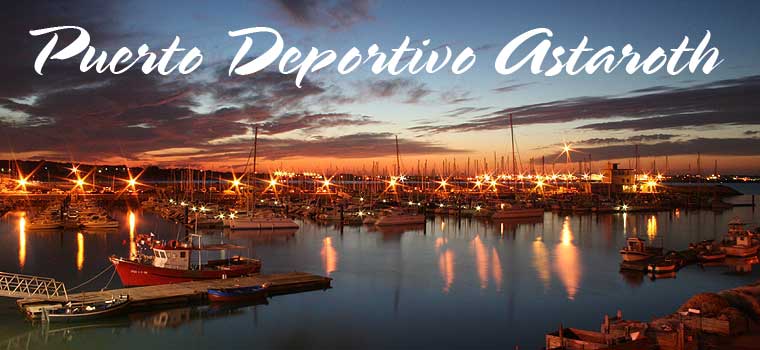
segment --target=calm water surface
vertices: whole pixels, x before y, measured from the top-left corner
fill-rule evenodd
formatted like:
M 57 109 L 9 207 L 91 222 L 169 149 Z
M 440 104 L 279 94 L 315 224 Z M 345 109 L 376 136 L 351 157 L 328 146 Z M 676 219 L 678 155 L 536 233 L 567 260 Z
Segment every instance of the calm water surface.
M 729 220 L 737 216 L 748 222 L 760 223 L 760 211 L 745 206 L 722 212 L 686 211 L 579 216 L 546 213 L 542 223 L 506 224 L 471 219 L 435 218 L 424 227 L 381 232 L 367 227 L 346 227 L 342 230 L 305 221 L 296 233 L 209 232 L 204 239 L 208 242 L 233 242 L 247 247 L 241 254 L 262 258 L 265 272 L 305 271 L 334 277 L 333 289 L 270 298 L 268 305 L 234 307 L 184 306 L 66 329 L 63 325 L 34 326 L 24 321 L 12 300 L 0 300 L 0 348 L 61 349 L 128 349 L 151 348 L 176 349 L 219 348 L 235 349 L 300 348 L 510 348 L 532 349 L 544 346 L 543 334 L 562 324 L 597 330 L 604 314 L 622 309 L 627 318 L 644 320 L 671 312 L 694 293 L 735 287 L 759 279 L 760 265 L 747 274 L 730 273 L 730 268 L 689 266 L 678 272 L 677 278 L 652 280 L 642 275 L 624 275 L 619 272 L 619 250 L 628 235 L 637 235 L 660 242 L 668 249 L 685 249 L 689 242 L 722 237 Z M 0 270 L 53 277 L 73 287 L 106 268 L 109 254 L 128 255 L 130 233 L 156 232 L 164 239 L 174 239 L 182 228 L 146 213 L 136 212 L 132 221 L 128 212 L 116 211 L 123 227 L 110 233 L 89 233 L 72 230 L 49 232 L 20 232 L 21 213 L 11 213 L 0 220 Z M 111 276 L 110 271 L 86 287 L 91 291 L 104 287 Z M 109 287 L 121 286 L 116 275 Z M 749 203 L 748 196 L 736 200 Z

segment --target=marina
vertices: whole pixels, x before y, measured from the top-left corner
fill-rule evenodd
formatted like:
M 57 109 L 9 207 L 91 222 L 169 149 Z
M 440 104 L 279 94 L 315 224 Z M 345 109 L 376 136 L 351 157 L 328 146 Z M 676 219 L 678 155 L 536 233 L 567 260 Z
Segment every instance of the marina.
M 281 275 L 285 282 L 306 279 L 309 292 L 277 296 L 264 305 L 244 307 L 228 318 L 203 316 L 189 320 L 189 325 L 209 322 L 233 325 L 252 310 L 269 320 L 257 332 L 267 332 L 266 338 L 284 332 L 272 329 L 279 319 L 309 312 L 326 318 L 329 313 L 316 305 L 342 309 L 367 297 L 376 300 L 376 307 L 358 313 L 368 321 L 385 323 L 395 319 L 410 323 L 420 311 L 431 313 L 442 319 L 488 319 L 492 322 L 513 324 L 517 318 L 523 321 L 505 338 L 498 338 L 464 325 L 465 329 L 493 342 L 523 348 L 543 345 L 543 333 L 555 327 L 557 319 L 574 327 L 595 329 L 600 317 L 598 313 L 624 309 L 629 317 L 642 320 L 671 310 L 696 293 L 740 286 L 757 279 L 756 260 L 732 258 L 706 264 L 691 263 L 680 268 L 674 278 L 650 278 L 648 271 L 620 271 L 620 247 L 625 246 L 627 237 L 640 237 L 668 250 L 688 251 L 691 244 L 712 239 L 721 243 L 731 221 L 740 216 L 747 222 L 760 221 L 752 207 L 737 207 L 722 212 L 683 209 L 655 212 L 581 213 L 545 211 L 541 219 L 497 220 L 488 217 L 427 213 L 423 225 L 377 226 L 372 223 L 347 225 L 320 221 L 307 216 L 292 219 L 299 225 L 297 230 L 231 230 L 222 226 L 203 228 L 183 224 L 184 214 L 168 220 L 150 205 L 143 208 L 139 200 L 128 197 L 107 212 L 121 223 L 115 231 L 84 233 L 75 228 L 46 231 L 24 231 L 20 242 L 22 212 L 9 212 L 0 222 L 4 235 L 0 260 L 6 269 L 55 278 L 71 286 L 82 284 L 108 266 L 108 256 L 129 256 L 140 247 L 129 243 L 131 238 L 154 232 L 159 240 L 168 241 L 186 233 L 201 235 L 204 247 L 222 243 L 243 247 L 239 254 L 262 259 L 262 275 L 242 278 L 247 283 L 238 283 L 234 279 L 178 283 L 167 287 L 158 286 L 121 289 L 118 276 L 113 276 L 106 293 L 98 290 L 109 282 L 110 270 L 85 287 L 86 293 L 72 292 L 69 300 L 100 300 L 127 293 L 136 313 L 173 313 L 185 307 L 169 296 L 194 300 L 189 312 L 205 314 L 208 289 L 271 283 L 269 295 L 276 295 L 276 283 L 260 277 Z M 26 325 L 15 301 L 0 301 L 7 306 L 1 317 L 12 325 L 7 337 L 15 336 L 34 325 Z M 349 318 L 317 327 L 322 332 L 335 332 L 351 323 Z M 371 335 L 368 328 L 360 328 L 361 336 L 389 347 L 394 344 Z M 547 307 L 565 309 L 559 315 L 534 317 Z M 97 328 L 82 328 L 74 333 L 89 338 L 98 334 Z M 531 295 L 543 295 L 553 301 L 548 304 L 531 302 Z M 48 259 L 65 263 L 51 275 Z M 131 320 L 126 327 L 142 334 L 142 324 Z M 467 300 L 478 300 L 471 310 L 455 306 Z M 230 258 L 210 251 L 204 259 Z M 442 336 L 434 342 L 457 342 L 457 338 Z M 497 306 L 493 312 L 475 312 L 488 305 Z M 727 201 L 746 202 L 749 197 L 740 196 Z M 304 330 L 306 320 L 300 320 L 294 325 Z M 533 342 L 524 340 L 523 334 L 532 334 Z M 85 340 L 77 335 L 68 344 Z M 319 341 L 326 346 L 335 342 L 326 339 Z M 62 344 L 54 340 L 41 347 Z M 601 301 L 598 292 L 610 296 Z M 127 347 L 137 343 L 123 339 Z M 321 292 L 327 282 L 332 288 Z M 136 307 L 143 299 L 148 305 Z M 269 309 L 285 314 L 275 316 Z M 95 322 L 108 326 L 109 320 Z M 188 204 L 189 217 L 195 216 Z M 27 305 L 35 300 L 18 301 Z
M 289 273 L 265 275 L 255 275 L 246 277 L 176 283 L 170 284 L 88 292 L 48 298 L 40 298 L 36 297 L 19 299 L 16 303 L 23 313 L 27 313 L 30 307 L 40 304 L 65 303 L 69 301 L 84 303 L 94 301 L 107 300 L 114 296 L 128 296 L 130 302 L 129 309 L 136 309 L 174 305 L 186 305 L 204 301 L 208 299 L 207 293 L 209 289 L 229 288 L 239 286 L 254 286 L 268 284 L 267 292 L 270 296 L 325 289 L 330 288 L 331 278 L 298 272 Z

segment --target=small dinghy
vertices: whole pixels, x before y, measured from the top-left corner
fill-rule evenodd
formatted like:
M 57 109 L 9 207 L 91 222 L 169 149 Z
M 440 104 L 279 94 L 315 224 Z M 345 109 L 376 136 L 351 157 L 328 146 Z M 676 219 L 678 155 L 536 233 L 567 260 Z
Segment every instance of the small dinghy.
M 121 296 L 102 301 L 94 302 L 77 303 L 71 301 L 65 304 L 60 308 L 43 311 L 42 319 L 51 322 L 62 322 L 85 321 L 102 318 L 111 317 L 119 314 L 124 311 L 129 304 L 130 300 L 128 295 L 121 295 Z
M 269 285 L 266 282 L 265 284 L 252 286 L 211 289 L 207 291 L 209 301 L 216 302 L 237 302 L 255 300 L 263 298 L 266 298 Z

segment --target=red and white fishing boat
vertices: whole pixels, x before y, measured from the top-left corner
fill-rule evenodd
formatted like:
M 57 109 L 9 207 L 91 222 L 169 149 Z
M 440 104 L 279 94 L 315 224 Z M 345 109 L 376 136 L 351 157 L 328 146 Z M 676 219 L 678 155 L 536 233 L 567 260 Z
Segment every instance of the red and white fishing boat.
M 242 248 L 238 246 L 226 245 L 212 245 L 201 248 L 188 243 L 180 243 L 176 241 L 171 241 L 167 244 L 158 243 L 150 247 L 153 255 L 139 254 L 132 260 L 114 256 L 108 258 L 114 266 L 124 286 L 141 286 L 167 284 L 199 280 L 232 278 L 260 272 L 261 266 L 261 260 L 235 256 L 227 259 L 211 260 L 197 264 L 192 264 L 192 256 L 195 251 L 199 261 L 202 251 L 217 251 Z

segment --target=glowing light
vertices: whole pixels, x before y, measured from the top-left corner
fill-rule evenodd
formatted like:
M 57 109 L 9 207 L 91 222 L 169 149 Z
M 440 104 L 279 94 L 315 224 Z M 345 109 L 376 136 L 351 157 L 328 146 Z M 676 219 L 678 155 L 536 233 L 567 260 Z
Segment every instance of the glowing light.
M 543 191 L 543 188 L 545 184 L 543 179 L 540 179 L 536 181 L 536 185 L 535 188 L 541 191 Z
M 629 207 L 627 204 L 623 204 L 621 208 L 623 211 L 627 211 Z
M 19 264 L 20 269 L 23 269 L 25 265 L 26 257 L 26 218 L 22 216 L 19 220 L 19 250 L 18 254 Z
M 495 247 L 492 247 L 491 256 L 491 269 L 492 277 L 496 286 L 496 291 L 501 291 L 503 275 L 503 271 L 500 259 L 498 252 Z
M 78 271 L 82 270 L 85 258 L 84 257 L 84 236 L 81 232 L 77 232 L 77 251 L 76 266 Z
M 446 191 L 446 187 L 448 186 L 448 179 L 441 179 L 441 181 L 437 182 L 439 185 L 439 186 L 436 190 L 436 191 L 441 190 Z
M 137 190 L 137 186 L 142 184 L 137 180 L 143 175 L 145 169 L 144 169 L 139 173 L 135 176 L 134 177 L 129 167 L 126 168 L 128 176 L 128 179 L 119 179 L 124 182 L 125 182 L 126 185 L 122 192 L 131 191 L 133 192 Z

